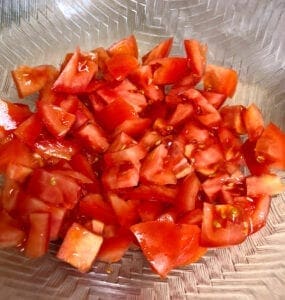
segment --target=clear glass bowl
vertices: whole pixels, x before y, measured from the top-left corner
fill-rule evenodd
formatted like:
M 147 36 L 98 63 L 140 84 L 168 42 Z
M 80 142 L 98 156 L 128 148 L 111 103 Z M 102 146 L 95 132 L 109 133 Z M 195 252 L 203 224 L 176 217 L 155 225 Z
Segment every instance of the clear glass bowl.
M 232 103 L 246 104 L 254 101 L 261 109 L 267 122 L 272 120 L 285 130 L 285 34 L 285 0 L 227 0 L 99 0 L 61 1 L 32 0 L 20 1 L 1 1 L 0 11 L 0 96 L 12 101 L 17 100 L 17 94 L 10 75 L 10 70 L 21 64 L 37 65 L 46 63 L 58 64 L 65 53 L 74 50 L 77 45 L 86 50 L 92 49 L 98 46 L 107 46 L 123 37 L 133 33 L 137 38 L 141 53 L 145 52 L 161 40 L 170 36 L 174 36 L 174 54 L 182 54 L 182 39 L 187 38 L 196 38 L 209 45 L 208 61 L 232 67 L 238 71 L 241 80 Z M 241 245 L 225 249 L 211 250 L 198 262 L 187 267 L 174 270 L 164 281 L 154 274 L 139 251 L 129 251 L 120 262 L 110 266 L 97 262 L 89 274 L 82 274 L 54 257 L 57 248 L 56 244 L 51 245 L 49 254 L 42 258 L 35 260 L 28 259 L 16 250 L 0 250 L 0 299 L 7 299 L 176 299 L 285 299 L 285 194 L 274 198 L 267 225 Z

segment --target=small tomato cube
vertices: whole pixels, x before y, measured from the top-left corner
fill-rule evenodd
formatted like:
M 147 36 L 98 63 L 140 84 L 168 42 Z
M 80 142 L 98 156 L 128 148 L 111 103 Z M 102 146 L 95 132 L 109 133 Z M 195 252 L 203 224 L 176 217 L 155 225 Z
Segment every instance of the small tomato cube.
M 82 272 L 87 272 L 91 267 L 101 247 L 103 241 L 102 237 L 92 233 L 79 224 L 74 222 L 69 229 L 59 250 L 56 257 L 70 264 Z

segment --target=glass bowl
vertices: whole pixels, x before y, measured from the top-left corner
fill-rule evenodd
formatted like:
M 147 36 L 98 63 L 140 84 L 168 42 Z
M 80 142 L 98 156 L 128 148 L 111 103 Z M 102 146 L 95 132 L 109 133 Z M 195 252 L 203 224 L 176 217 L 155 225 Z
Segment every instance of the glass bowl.
M 24 1 L 12 0 L 1 2 L 0 11 L 0 96 L 11 101 L 17 100 L 17 93 L 11 79 L 10 70 L 21 64 L 37 65 L 45 63 L 58 64 L 65 53 L 79 46 L 86 51 L 99 46 L 107 46 L 130 34 L 134 34 L 138 41 L 140 52 L 144 53 L 160 41 L 170 36 L 174 37 L 173 54 L 183 54 L 182 43 L 184 38 L 194 38 L 208 44 L 208 58 L 209 62 L 232 67 L 239 72 L 240 82 L 235 96 L 231 103 L 241 103 L 245 105 L 253 101 L 261 108 L 266 122 L 272 120 L 285 130 L 285 34 L 285 0 L 230 0 L 226 1 L 220 0 L 81 0 L 77 1 L 59 0 L 30 0 Z M 49 254 L 39 259 L 33 260 L 26 258 L 17 250 L 0 250 L 0 299 L 9 299 L 175 299 L 285 299 L 285 193 L 273 199 L 270 213 L 267 224 L 261 231 L 251 236 L 241 245 L 229 248 L 211 250 L 198 262 L 186 267 L 173 270 L 166 279 L 161 279 L 150 270 L 148 264 L 139 251 L 129 251 L 121 261 L 110 266 L 102 263 L 96 263 L 89 273 L 82 274 L 66 264 L 57 260 L 54 255 L 58 248 L 57 244 L 51 244 Z

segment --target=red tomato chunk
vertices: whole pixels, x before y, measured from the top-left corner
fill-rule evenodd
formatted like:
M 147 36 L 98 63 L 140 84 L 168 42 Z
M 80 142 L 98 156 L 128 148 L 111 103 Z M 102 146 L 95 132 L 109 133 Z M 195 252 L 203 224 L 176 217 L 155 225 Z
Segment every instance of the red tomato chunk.
M 261 111 L 254 103 L 249 106 L 224 104 L 229 97 L 233 97 L 238 83 L 237 71 L 227 67 L 207 64 L 207 46 L 194 39 L 184 40 L 185 56 L 170 56 L 173 38 L 165 39 L 139 59 L 136 39 L 132 34 L 105 49 L 101 47 L 84 53 L 80 48 L 66 55 L 60 68 L 48 65 L 34 66 L 20 66 L 11 72 L 20 98 L 39 93 L 33 113 L 27 105 L 0 99 L 0 171 L 4 178 L 0 193 L 0 248 L 20 247 L 28 257 L 37 258 L 47 253 L 50 240 L 61 243 L 56 257 L 83 272 L 89 272 L 95 260 L 110 263 L 119 261 L 130 247 L 139 247 L 148 260 L 152 269 L 161 277 L 165 277 L 171 270 L 198 261 L 206 252 L 208 247 L 224 247 L 241 243 L 251 234 L 261 229 L 266 223 L 272 196 L 284 191 L 284 185 L 274 171 L 285 169 L 285 133 L 273 123 L 265 124 Z M 250 175 L 242 174 L 246 167 Z

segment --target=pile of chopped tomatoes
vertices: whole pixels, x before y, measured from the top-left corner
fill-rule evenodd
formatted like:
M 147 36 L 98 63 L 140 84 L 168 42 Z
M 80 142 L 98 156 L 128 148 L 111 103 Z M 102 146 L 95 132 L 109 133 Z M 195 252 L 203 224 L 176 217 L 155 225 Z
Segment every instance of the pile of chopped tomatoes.
M 83 272 L 88 271 L 95 260 L 110 263 L 119 261 L 130 247 L 140 247 L 155 272 L 164 277 L 174 268 L 195 262 L 206 252 L 208 247 L 222 247 L 241 243 L 250 235 L 264 226 L 270 206 L 271 196 L 283 191 L 284 187 L 279 177 L 272 172 L 276 169 L 285 170 L 285 134 L 274 124 L 265 125 L 260 110 L 253 104 L 248 107 L 241 105 L 223 105 L 226 99 L 234 95 L 238 80 L 236 71 L 221 66 L 206 64 L 207 47 L 196 40 L 184 40 L 185 57 L 168 56 L 173 42 L 171 38 L 163 41 L 139 59 L 137 43 L 134 36 L 129 36 L 106 49 L 101 47 L 85 53 L 78 48 L 72 53 L 67 53 L 59 69 L 51 65 L 29 66 L 23 65 L 11 72 L 20 98 L 37 93 L 36 110 L 32 111 L 25 103 L 14 103 L 0 99 L 0 170 L 4 179 L 1 191 L 0 212 L 0 248 L 19 246 L 28 257 L 38 257 L 47 253 L 49 241 L 61 241 L 57 257 Z

